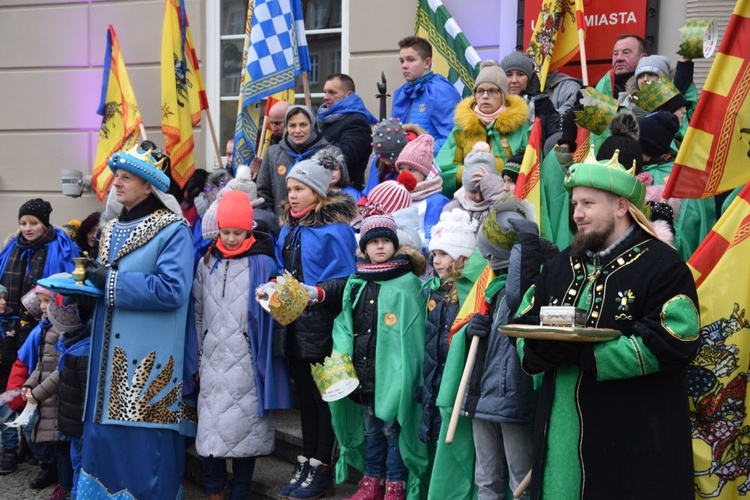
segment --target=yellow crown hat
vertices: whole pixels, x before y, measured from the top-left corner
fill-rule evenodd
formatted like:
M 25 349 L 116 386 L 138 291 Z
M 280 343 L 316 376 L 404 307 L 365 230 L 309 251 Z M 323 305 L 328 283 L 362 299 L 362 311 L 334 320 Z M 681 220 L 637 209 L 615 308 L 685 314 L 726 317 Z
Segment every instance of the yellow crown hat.
M 308 301 L 307 293 L 302 285 L 286 270 L 283 275 L 278 277 L 271 290 L 266 297 L 259 299 L 260 305 L 271 314 L 276 321 L 283 325 L 288 325 L 298 318 L 307 305 Z
M 671 80 L 664 75 L 660 75 L 659 79 L 657 80 L 643 82 L 641 89 L 636 93 L 637 105 L 648 112 L 653 112 L 674 98 L 680 96 L 680 92 Z
M 582 96 L 581 103 L 584 106 L 582 111 L 574 111 L 577 124 L 595 134 L 600 135 L 607 129 L 617 113 L 618 105 L 618 101 L 614 98 L 591 87 L 581 89 Z
M 312 375 L 324 401 L 329 402 L 336 401 L 345 397 L 352 393 L 359 385 L 359 381 L 356 374 L 351 358 L 348 354 L 333 350 L 332 354 L 324 359 L 324 365 L 318 364 L 311 364 L 311 369 Z
M 639 209 L 643 207 L 646 193 L 646 186 L 635 177 L 635 166 L 628 170 L 618 162 L 619 150 L 615 150 L 613 157 L 609 160 L 602 162 L 598 161 L 594 153 L 594 146 L 592 145 L 586 158 L 581 162 L 570 166 L 564 180 L 564 187 L 570 191 L 575 187 L 590 187 L 609 192 L 627 198 Z

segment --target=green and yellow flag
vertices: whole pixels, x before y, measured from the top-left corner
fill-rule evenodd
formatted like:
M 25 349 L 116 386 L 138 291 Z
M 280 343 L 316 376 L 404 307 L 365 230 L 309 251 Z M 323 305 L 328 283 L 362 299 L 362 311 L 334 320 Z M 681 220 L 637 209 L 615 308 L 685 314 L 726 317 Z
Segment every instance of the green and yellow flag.
M 140 132 L 139 127 L 142 121 L 133 89 L 128 76 L 125 64 L 113 26 L 109 24 L 107 34 L 107 44 L 104 61 L 102 89 L 99 107 L 97 113 L 102 116 L 102 120 L 92 176 L 92 186 L 99 200 L 103 200 L 109 189 L 114 175 L 108 167 L 108 160 L 111 155 L 122 149 L 127 149 L 135 145 Z
M 436 73 L 443 75 L 449 80 L 463 97 L 471 96 L 474 85 L 474 80 L 478 73 L 481 60 L 478 54 L 453 18 L 440 0 L 419 0 L 416 18 L 415 34 L 429 41 L 433 48 L 432 65 L 432 70 Z

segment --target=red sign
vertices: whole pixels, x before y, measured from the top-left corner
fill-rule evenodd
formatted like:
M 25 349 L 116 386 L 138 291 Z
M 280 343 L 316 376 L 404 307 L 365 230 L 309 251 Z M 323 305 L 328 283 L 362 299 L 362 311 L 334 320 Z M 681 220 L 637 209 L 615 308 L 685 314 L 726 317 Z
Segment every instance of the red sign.
M 583 0 L 585 17 L 587 28 L 585 44 L 589 81 L 590 86 L 594 86 L 603 75 L 611 68 L 612 60 L 612 50 L 618 35 L 625 33 L 633 33 L 645 38 L 647 33 L 647 0 L 632 0 L 625 2 L 618 0 Z M 543 0 L 525 0 L 524 12 L 523 47 L 527 48 L 537 20 L 541 6 Z M 563 68 L 563 72 L 577 77 L 581 77 L 580 56 L 577 56 Z

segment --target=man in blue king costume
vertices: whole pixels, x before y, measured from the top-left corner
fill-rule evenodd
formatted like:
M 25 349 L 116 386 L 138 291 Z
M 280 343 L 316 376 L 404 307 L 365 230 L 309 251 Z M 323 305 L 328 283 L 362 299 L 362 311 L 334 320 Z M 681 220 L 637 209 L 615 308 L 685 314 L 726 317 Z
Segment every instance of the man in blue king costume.
M 117 200 L 123 207 L 119 217 L 108 222 L 101 231 L 99 260 L 86 262 L 87 278 L 104 293 L 97 303 L 92 333 L 89 375 L 84 417 L 82 470 L 78 490 L 79 499 L 181 499 L 185 451 L 185 435 L 194 429 L 195 415 L 183 402 L 183 372 L 188 305 L 193 275 L 191 233 L 175 199 L 167 193 L 170 178 L 161 170 L 169 160 L 157 150 L 135 148 L 113 154 L 108 163 L 115 176 L 113 184 Z

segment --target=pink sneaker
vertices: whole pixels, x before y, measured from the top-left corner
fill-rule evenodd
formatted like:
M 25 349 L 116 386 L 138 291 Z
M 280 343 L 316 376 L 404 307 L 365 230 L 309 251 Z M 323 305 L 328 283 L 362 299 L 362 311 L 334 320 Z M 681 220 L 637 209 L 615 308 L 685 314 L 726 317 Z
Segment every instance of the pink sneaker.
M 392 482 L 386 479 L 385 488 L 385 493 L 384 500 L 405 500 L 405 484 L 402 482 Z
M 358 483 L 359 488 L 355 494 L 346 500 L 383 500 L 385 492 L 382 482 L 382 479 L 373 477 L 364 476 Z

